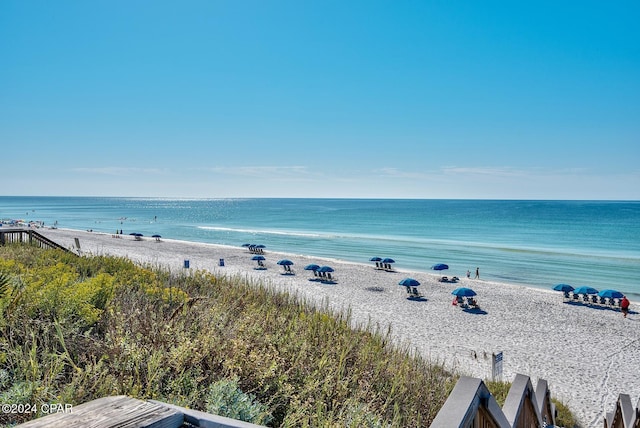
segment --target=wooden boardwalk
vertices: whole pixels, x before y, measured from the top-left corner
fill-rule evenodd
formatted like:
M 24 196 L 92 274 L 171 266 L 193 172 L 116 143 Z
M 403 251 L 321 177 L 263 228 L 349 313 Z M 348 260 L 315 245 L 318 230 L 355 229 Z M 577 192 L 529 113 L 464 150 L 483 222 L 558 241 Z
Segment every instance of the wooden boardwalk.
M 15 428 L 144 428 L 191 428 L 195 427 L 210 428 L 263 428 L 258 425 L 216 415 L 184 408 L 152 400 L 147 401 L 124 396 L 110 396 L 101 398 L 73 407 L 65 412 L 50 414 L 19 425 Z
M 0 245 L 5 245 L 15 243 L 25 243 L 31 245 L 35 245 L 41 248 L 48 249 L 58 249 L 75 254 L 68 249 L 44 236 L 32 229 L 18 228 L 10 228 L 0 227 Z
M 87 427 L 98 428 L 133 427 L 176 428 L 181 427 L 184 422 L 183 414 L 177 411 L 158 404 L 122 396 L 112 396 L 98 399 L 73 407 L 69 413 L 56 413 L 45 416 L 20 425 L 19 428 L 83 428 Z

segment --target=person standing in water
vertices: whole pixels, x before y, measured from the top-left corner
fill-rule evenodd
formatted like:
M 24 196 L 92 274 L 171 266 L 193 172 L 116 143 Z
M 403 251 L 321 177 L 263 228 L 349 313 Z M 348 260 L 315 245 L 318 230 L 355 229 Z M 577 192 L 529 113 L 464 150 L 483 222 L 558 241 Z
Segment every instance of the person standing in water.
M 476 270 L 475 275 L 475 279 L 479 279 L 480 278 L 479 273 L 479 267 L 477 267 Z

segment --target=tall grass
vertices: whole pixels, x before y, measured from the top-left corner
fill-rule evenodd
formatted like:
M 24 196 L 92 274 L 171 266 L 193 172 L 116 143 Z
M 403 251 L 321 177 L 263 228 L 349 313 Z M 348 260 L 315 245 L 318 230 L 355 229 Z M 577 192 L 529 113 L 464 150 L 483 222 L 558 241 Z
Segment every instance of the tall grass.
M 333 313 L 326 307 L 311 306 L 297 297 L 239 277 L 217 277 L 202 271 L 188 276 L 136 265 L 125 259 L 106 257 L 76 257 L 54 250 L 44 250 L 22 246 L 0 247 L 0 278 L 10 278 L 0 290 L 0 401 L 78 404 L 107 395 L 124 394 L 145 399 L 151 398 L 201 410 L 213 409 L 274 426 L 297 427 L 391 426 L 396 427 L 428 426 L 448 396 L 457 377 L 413 353 L 410 349 L 391 345 L 390 332 L 368 324 L 355 330 L 349 313 Z M 0 415 L 0 424 L 20 422 L 37 415 Z

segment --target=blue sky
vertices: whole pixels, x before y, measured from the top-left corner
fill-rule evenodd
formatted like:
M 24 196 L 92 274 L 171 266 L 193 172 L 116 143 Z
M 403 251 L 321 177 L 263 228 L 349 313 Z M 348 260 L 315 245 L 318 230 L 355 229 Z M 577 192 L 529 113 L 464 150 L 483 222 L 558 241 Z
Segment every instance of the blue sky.
M 595 2 L 423 1 L 87 1 L 1 0 L 0 5 L 0 131 L 3 195 L 64 195 L 198 197 L 325 197 L 570 199 L 640 199 L 640 3 L 636 1 Z

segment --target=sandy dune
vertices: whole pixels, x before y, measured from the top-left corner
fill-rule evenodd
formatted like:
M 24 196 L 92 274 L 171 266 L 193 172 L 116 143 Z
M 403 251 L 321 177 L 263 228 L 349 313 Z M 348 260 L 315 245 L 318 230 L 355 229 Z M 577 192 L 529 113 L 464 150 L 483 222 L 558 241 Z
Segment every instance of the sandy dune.
M 246 248 L 165 240 L 157 242 L 151 237 L 138 242 L 126 234 L 116 238 L 108 234 L 81 231 L 40 229 L 40 233 L 69 248 L 74 248 L 74 238 L 79 238 L 82 251 L 87 254 L 106 254 L 127 257 L 137 262 L 163 266 L 175 271 L 183 269 L 184 260 L 189 260 L 191 270 L 204 269 L 228 276 L 238 275 L 259 279 L 266 284 L 293 292 L 310 301 L 328 304 L 336 310 L 350 308 L 355 321 L 359 323 L 373 322 L 385 327 L 389 324 L 398 343 L 408 344 L 424 355 L 464 374 L 482 378 L 491 378 L 491 353 L 504 352 L 504 378 L 511 381 L 517 372 L 530 376 L 535 383 L 540 378 L 547 380 L 553 396 L 567 403 L 585 427 L 601 426 L 604 412 L 613 410 L 619 392 L 629 394 L 635 405 L 640 394 L 640 315 L 636 313 L 638 302 L 632 302 L 632 312 L 626 320 L 618 311 L 563 303 L 561 294 L 557 292 L 463 278 L 464 272 L 445 272 L 448 276 L 457 275 L 462 279 L 456 284 L 438 282 L 439 274 L 403 271 L 391 272 L 376 270 L 370 261 L 357 264 L 300 255 L 276 253 L 265 250 L 266 270 L 254 270 L 257 264 Z M 451 290 L 459 286 L 472 287 L 476 292 L 481 311 L 467 312 L 452 304 Z M 333 266 L 337 284 L 325 284 L 309 280 L 314 275 L 302 268 L 309 263 Z M 404 277 L 416 278 L 421 284 L 418 288 L 425 297 L 421 301 L 407 299 L 406 289 L 397 284 Z M 295 275 L 283 275 L 284 269 L 275 263 L 284 257 L 293 261 Z M 218 265 L 221 258 L 226 262 L 224 268 Z

